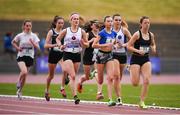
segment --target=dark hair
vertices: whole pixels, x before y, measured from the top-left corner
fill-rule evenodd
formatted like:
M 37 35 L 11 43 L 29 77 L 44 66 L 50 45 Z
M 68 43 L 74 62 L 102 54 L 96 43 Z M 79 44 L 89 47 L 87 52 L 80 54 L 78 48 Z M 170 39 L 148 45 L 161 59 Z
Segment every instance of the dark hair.
M 105 16 L 104 18 L 104 22 L 105 22 L 107 18 L 112 17 L 110 16 Z
M 144 19 L 148 19 L 150 18 L 146 16 L 142 16 L 140 19 L 140 25 L 141 23 L 142 24 Z M 142 28 L 141 25 L 140 26 L 140 28 Z
M 104 22 L 99 22 L 100 27 L 100 31 L 104 29 L 105 27 Z
M 141 25 L 144 19 L 148 19 L 150 18 L 146 16 L 142 16 L 140 19 L 140 23 Z
M 84 29 L 87 33 L 88 32 L 92 31 L 91 25 L 92 26 L 95 22 L 96 24 L 97 22 L 98 26 L 100 25 L 98 24 L 99 22 L 99 21 L 95 19 L 96 20 L 92 20 L 90 21 L 85 24 Z
M 115 16 L 122 16 L 119 14 L 114 14 L 112 18 L 113 18 L 114 20 Z
M 61 19 L 65 20 L 61 17 L 56 15 L 56 17 L 55 15 L 52 23 L 51 22 L 51 27 L 49 28 L 56 28 L 56 24 L 59 19 Z

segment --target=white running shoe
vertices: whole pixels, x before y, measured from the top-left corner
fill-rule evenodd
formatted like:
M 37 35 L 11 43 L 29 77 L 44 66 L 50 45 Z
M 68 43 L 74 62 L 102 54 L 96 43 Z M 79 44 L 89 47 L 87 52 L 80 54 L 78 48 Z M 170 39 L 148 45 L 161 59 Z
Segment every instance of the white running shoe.
M 17 96 L 19 100 L 22 100 L 22 93 L 19 88 L 16 93 Z
M 117 98 L 116 101 L 116 105 L 121 106 L 119 105 L 123 105 L 122 100 L 121 98 Z

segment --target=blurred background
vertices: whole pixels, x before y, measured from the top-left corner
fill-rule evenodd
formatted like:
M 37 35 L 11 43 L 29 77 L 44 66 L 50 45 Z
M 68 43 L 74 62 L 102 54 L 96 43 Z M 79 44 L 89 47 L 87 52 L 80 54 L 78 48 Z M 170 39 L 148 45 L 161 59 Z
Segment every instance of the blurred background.
M 103 21 L 104 16 L 119 13 L 122 17 L 128 24 L 130 32 L 132 34 L 139 29 L 139 18 L 145 15 L 150 17 L 151 25 L 150 29 L 155 35 L 155 42 L 156 40 L 158 54 L 151 56 L 152 65 L 152 69 L 154 74 L 180 74 L 180 0 L 163 0 L 159 1 L 155 0 L 0 0 L 0 73 L 19 73 L 19 71 L 16 60 L 16 51 L 12 48 L 10 43 L 14 36 L 22 31 L 21 26 L 24 19 L 31 19 L 33 22 L 33 32 L 36 32 L 41 40 L 40 42 L 41 52 L 37 52 L 36 58 L 36 62 L 31 72 L 35 74 L 40 73 L 47 73 L 47 53 L 43 46 L 45 39 L 47 33 L 54 16 L 57 15 L 64 17 L 66 22 L 65 27 L 69 26 L 69 15 L 74 12 L 78 12 L 82 17 L 81 24 L 82 25 L 86 22 L 93 19 L 97 19 Z M 61 67 L 57 67 L 57 72 L 61 71 Z M 81 65 L 80 72 L 84 71 L 83 70 Z

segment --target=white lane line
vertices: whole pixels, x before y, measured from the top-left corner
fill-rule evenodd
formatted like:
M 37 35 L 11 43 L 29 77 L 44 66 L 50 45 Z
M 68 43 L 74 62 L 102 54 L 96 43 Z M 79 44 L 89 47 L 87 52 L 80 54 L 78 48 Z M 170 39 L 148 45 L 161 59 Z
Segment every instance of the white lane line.
M 2 99 L 10 102 L 16 102 L 16 103 L 20 102 L 28 104 L 33 104 L 31 103 L 36 104 L 45 104 L 52 105 L 56 104 L 55 105 L 60 107 L 63 106 L 70 107 L 75 106 L 73 107 L 85 108 L 83 107 L 88 106 L 89 109 L 87 110 L 92 110 L 92 108 L 95 113 L 95 110 L 97 115 L 97 113 L 102 114 L 113 114 L 111 113 L 113 112 L 108 110 L 112 110 L 112 109 L 116 111 L 120 110 L 118 109 L 123 109 L 123 111 L 133 112 L 138 113 L 136 112 L 141 113 L 145 113 L 145 112 L 145 111 L 141 111 L 132 109 L 133 110 L 125 108 L 120 108 L 121 106 L 110 107 L 106 106 L 94 106 L 84 105 L 78 104 L 80 105 L 76 105 L 72 104 L 74 105 L 67 103 L 68 104 L 62 103 L 51 103 L 44 101 L 45 103 L 38 101 L 40 102 L 36 101 L 33 101 L 33 102 L 30 100 L 24 100 L 22 101 L 18 100 L 14 100 Z M 161 114 L 166 112 L 162 112 L 156 111 L 157 112 L 153 111 L 146 111 L 146 112 L 147 113 L 149 114 L 149 113 L 153 114 L 151 113 L 156 114 Z M 104 110 L 101 110 L 101 113 L 100 110 L 101 109 L 105 109 L 103 108 L 108 108 Z M 39 107 L 40 106 L 42 105 L 35 105 Z M 53 107 L 53 109 L 56 108 L 58 107 Z M 59 102 L 61 102 L 60 100 Z M 49 106 L 48 108 L 50 108 Z M 65 110 L 64 108 L 63 110 Z
M 71 104 L 69 103 L 65 104 L 67 103 L 58 103 L 63 101 L 54 101 L 46 102 L 45 100 L 43 101 L 35 101 L 38 99 L 34 100 L 26 99 L 22 100 L 22 101 L 15 98 L 2 98 L 4 99 L 0 100 L 0 102 L 5 103 L 1 101 L 4 101 L 9 103 L 13 102 L 11 103 L 16 103 L 14 102 L 19 103 L 17 102 L 21 103 L 21 102 L 25 104 L 45 104 L 52 105 L 52 107 L 55 103 L 55 105 L 60 107 L 62 106 L 67 107 L 71 107 L 72 109 L 72 105 L 74 107 L 85 108 L 83 107 L 88 106 L 89 109 L 87 110 L 92 110 L 92 108 L 95 113 L 95 110 L 97 115 L 97 113 L 106 114 L 112 114 L 112 111 L 110 110 L 117 111 L 120 109 L 122 109 L 124 111 L 129 111 L 137 113 L 137 112 L 140 113 L 149 113 L 147 114 L 151 113 L 158 114 L 167 113 L 162 111 L 161 112 L 157 111 L 142 111 L 131 109 L 133 110 L 125 108 L 124 109 L 125 105 L 124 107 L 122 106 L 108 107 L 109 106 L 92 106 L 96 104 L 84 105 L 80 104 L 78 105 L 74 105 L 72 102 Z M 39 107 L 40 106 L 42 105 L 35 105 Z M 103 109 L 106 108 L 108 109 L 102 110 L 100 109 Z M 56 108 L 58 107 L 53 107 L 53 109 Z M 133 107 L 132 105 L 131 107 Z M 122 107 L 124 108 L 120 108 Z M 101 110 L 101 112 L 99 111 Z
M 157 109 L 172 110 L 178 110 L 179 112 L 180 108 L 171 107 L 167 107 L 155 106 L 148 106 L 148 108 Z M 81 100 L 81 103 L 90 104 L 103 104 L 107 105 L 107 102 L 103 102 L 93 101 L 85 101 Z M 74 102 L 74 100 L 70 99 L 65 99 L 51 98 L 51 101 L 55 101 L 70 102 Z M 42 97 L 39 97 L 27 96 L 23 96 L 23 98 L 28 99 L 44 100 L 46 100 Z M 138 107 L 138 105 L 136 104 L 129 104 L 123 103 L 124 106 L 134 107 Z M 15 98 L 18 96 L 14 95 L 0 95 L 0 97 L 8 97 Z

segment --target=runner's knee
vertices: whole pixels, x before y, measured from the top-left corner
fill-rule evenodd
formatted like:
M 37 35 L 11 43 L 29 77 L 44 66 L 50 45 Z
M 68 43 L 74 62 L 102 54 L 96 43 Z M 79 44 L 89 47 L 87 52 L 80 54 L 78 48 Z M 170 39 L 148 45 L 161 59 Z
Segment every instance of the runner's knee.
M 88 80 L 89 80 L 89 76 L 91 75 L 86 76 L 88 75 L 85 75 L 85 79 Z
M 27 76 L 28 72 L 26 71 L 22 71 L 21 74 L 23 76 Z
M 143 82 L 144 85 L 149 85 L 149 79 L 145 79 Z
M 113 78 L 109 77 L 107 77 L 107 81 L 109 82 L 113 82 Z
M 75 75 L 72 75 L 71 78 L 72 81 L 75 81 Z
M 98 80 L 98 82 L 101 86 L 103 84 L 103 80 Z
M 116 81 L 119 81 L 120 79 L 118 75 L 115 75 L 113 79 Z
M 48 79 L 52 80 L 54 77 L 54 75 L 49 74 L 49 75 Z
M 134 86 L 138 86 L 139 84 L 139 80 L 131 80 L 132 82 L 133 87 Z

